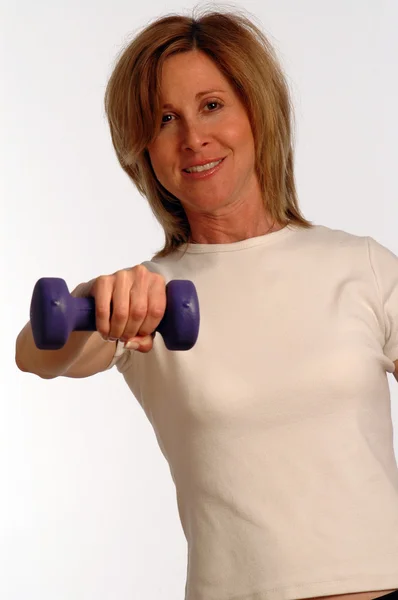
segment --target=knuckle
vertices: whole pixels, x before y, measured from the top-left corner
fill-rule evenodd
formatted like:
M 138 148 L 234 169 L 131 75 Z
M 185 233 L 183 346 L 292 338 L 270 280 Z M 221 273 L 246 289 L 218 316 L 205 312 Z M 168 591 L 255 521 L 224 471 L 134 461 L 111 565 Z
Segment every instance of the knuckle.
M 124 269 L 123 269 L 116 271 L 114 276 L 115 276 L 116 279 L 120 279 L 123 280 L 127 279 L 127 278 L 129 274 L 128 270 Z
M 139 351 L 142 353 L 148 353 L 153 349 L 150 347 L 143 347 L 142 349 L 141 347 Z
M 147 310 L 146 306 L 142 305 L 138 305 L 134 304 L 131 308 L 130 312 L 130 316 L 135 320 L 143 319 L 146 315 L 147 314 Z
M 125 306 L 118 306 L 116 307 L 115 307 L 112 314 L 112 318 L 118 323 L 123 322 L 128 316 L 128 308 Z
M 96 314 L 97 318 L 101 319 L 105 319 L 107 316 L 109 312 L 108 309 L 104 305 L 100 305 L 96 304 Z
M 153 276 L 155 280 L 158 280 L 163 283 L 165 282 L 165 278 L 162 274 L 156 273 L 152 273 Z
M 150 311 L 150 314 L 157 319 L 163 317 L 165 311 L 165 307 L 162 305 L 157 304 L 153 306 Z
M 100 285 L 101 285 L 108 282 L 114 276 L 105 274 L 106 275 L 101 275 L 97 278 L 96 282 Z
M 143 265 L 139 264 L 134 267 L 135 272 L 139 277 L 145 276 L 149 273 L 148 269 Z

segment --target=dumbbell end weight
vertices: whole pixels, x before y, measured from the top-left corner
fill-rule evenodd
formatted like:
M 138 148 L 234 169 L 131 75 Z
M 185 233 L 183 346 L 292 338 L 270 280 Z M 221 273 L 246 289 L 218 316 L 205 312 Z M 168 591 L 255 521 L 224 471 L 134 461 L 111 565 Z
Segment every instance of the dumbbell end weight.
M 95 303 L 94 298 L 75 298 L 71 296 L 65 281 L 59 278 L 42 278 L 37 281 L 33 292 L 30 309 L 30 318 L 35 345 L 42 350 L 57 350 L 63 347 L 69 338 L 71 331 L 96 331 L 95 314 Z
M 161 335 L 168 350 L 177 351 L 183 351 L 190 350 L 195 344 L 199 335 L 200 318 L 199 303 L 196 289 L 192 281 L 188 280 L 171 280 L 166 285 L 166 311 L 161 321 L 156 329 Z

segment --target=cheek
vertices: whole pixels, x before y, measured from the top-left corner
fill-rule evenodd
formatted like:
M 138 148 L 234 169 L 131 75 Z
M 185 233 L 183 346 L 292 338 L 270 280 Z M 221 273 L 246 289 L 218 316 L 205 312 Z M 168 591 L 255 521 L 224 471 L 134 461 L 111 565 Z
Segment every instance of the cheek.
M 149 153 L 151 163 L 154 171 L 159 180 L 161 179 L 163 175 L 166 171 L 167 163 L 167 153 L 163 152 L 161 148 L 157 148 L 155 149 L 151 149 Z
M 229 145 L 233 150 L 235 155 L 235 159 L 240 163 L 245 165 L 253 162 L 254 152 L 255 154 L 254 140 L 250 124 L 245 121 L 240 120 L 235 122 L 233 126 L 230 127 L 229 132 Z
M 237 151 L 239 148 L 243 148 L 247 149 L 254 146 L 253 134 L 251 129 L 250 122 L 245 118 L 235 118 L 228 123 L 224 129 L 226 137 L 226 141 L 228 138 L 229 145 L 236 148 Z
M 245 123 L 246 124 L 242 125 L 241 134 L 242 142 L 249 146 L 253 147 L 254 145 L 254 140 L 252 130 L 249 122 L 245 122 Z
M 174 186 L 175 180 L 174 171 L 172 167 L 174 163 L 171 160 L 171 153 L 159 148 L 149 153 L 150 159 L 155 176 L 161 185 L 172 193 L 175 192 Z

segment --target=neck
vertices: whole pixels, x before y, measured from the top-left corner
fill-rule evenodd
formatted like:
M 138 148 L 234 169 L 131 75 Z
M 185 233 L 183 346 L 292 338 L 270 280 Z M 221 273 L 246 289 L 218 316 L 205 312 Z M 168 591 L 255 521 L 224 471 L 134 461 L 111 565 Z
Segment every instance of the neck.
M 195 244 L 223 244 L 236 242 L 251 238 L 268 234 L 282 229 L 285 225 L 277 223 L 267 218 L 266 222 L 259 224 L 255 227 L 244 230 L 226 231 L 211 231 L 193 236 L 189 237 L 188 243 Z

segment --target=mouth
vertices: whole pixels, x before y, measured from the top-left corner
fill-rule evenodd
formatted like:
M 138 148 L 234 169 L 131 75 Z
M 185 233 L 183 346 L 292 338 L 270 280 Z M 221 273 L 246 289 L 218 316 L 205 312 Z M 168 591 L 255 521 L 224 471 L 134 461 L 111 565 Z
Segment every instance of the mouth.
M 226 156 L 218 161 L 214 161 L 205 165 L 193 168 L 193 171 L 184 169 L 182 170 L 183 176 L 192 179 L 206 179 L 210 177 L 214 174 L 218 172 L 224 163 Z

